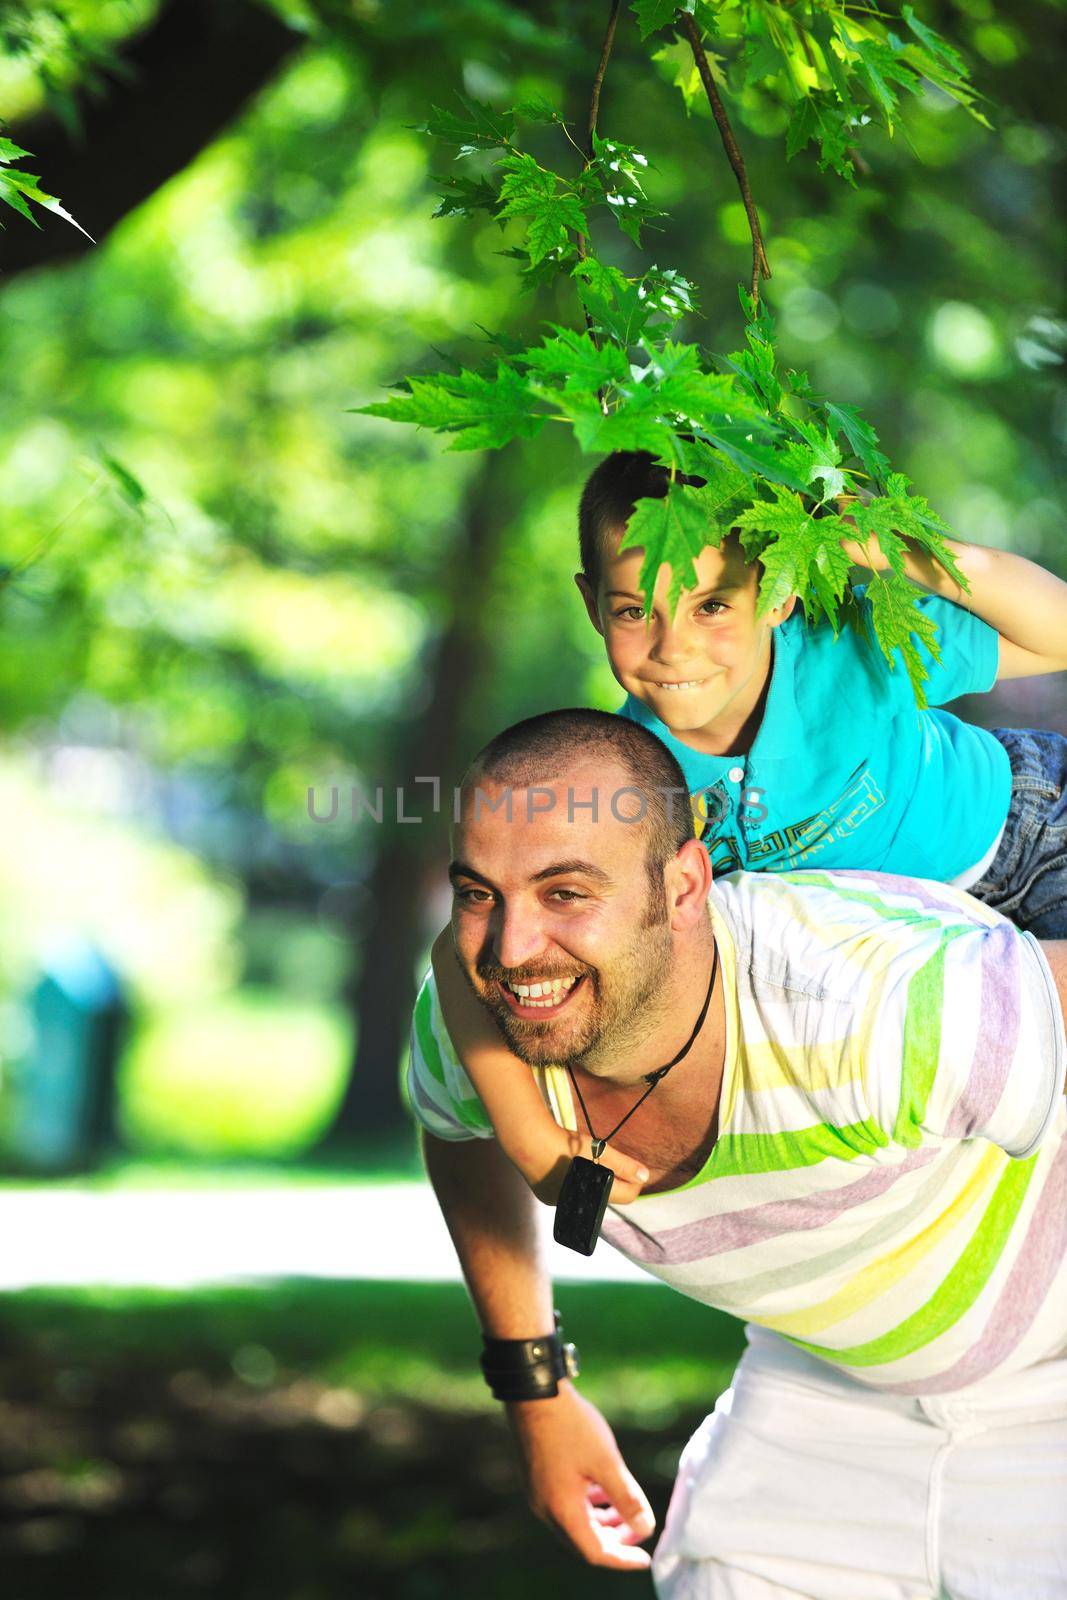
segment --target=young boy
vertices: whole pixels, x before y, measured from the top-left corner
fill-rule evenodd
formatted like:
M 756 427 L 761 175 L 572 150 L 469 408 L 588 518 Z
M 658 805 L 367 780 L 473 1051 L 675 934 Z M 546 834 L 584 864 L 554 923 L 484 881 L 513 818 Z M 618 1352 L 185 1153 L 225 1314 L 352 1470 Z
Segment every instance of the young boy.
M 626 699 L 619 712 L 655 732 L 678 759 L 690 790 L 696 826 L 717 871 L 864 868 L 939 880 L 967 890 L 1042 939 L 1067 938 L 1067 739 L 1052 733 L 975 727 L 940 709 L 917 711 L 908 678 L 855 630 L 809 624 L 790 600 L 756 619 L 759 573 L 732 537 L 696 559 L 697 587 L 683 591 L 673 618 L 667 605 L 668 571 L 659 572 L 649 619 L 638 584 L 643 551 L 617 549 L 637 500 L 666 494 L 668 473 L 645 452 L 617 452 L 598 465 L 584 488 L 579 515 L 582 570 L 575 579 Z M 1003 680 L 1067 669 L 1067 584 L 1016 554 L 952 542 L 953 552 L 971 587 L 968 595 L 922 553 L 909 555 L 906 575 L 926 592 L 918 602 L 937 621 L 940 661 L 927 657 L 926 695 L 932 707 Z M 589 1153 L 588 1129 L 561 1129 L 545 1112 L 543 1096 L 558 1119 L 569 1098 L 553 1094 L 552 1068 L 534 1074 L 509 1052 L 459 971 L 447 928 L 433 946 L 433 972 L 445 1027 L 492 1120 L 501 1145 L 543 1201 L 553 1202 L 571 1155 Z M 612 1204 L 635 1198 L 647 1176 L 639 1164 L 608 1146 L 602 1160 L 615 1171 Z M 845 544 L 853 563 L 874 571 L 887 566 L 879 548 Z

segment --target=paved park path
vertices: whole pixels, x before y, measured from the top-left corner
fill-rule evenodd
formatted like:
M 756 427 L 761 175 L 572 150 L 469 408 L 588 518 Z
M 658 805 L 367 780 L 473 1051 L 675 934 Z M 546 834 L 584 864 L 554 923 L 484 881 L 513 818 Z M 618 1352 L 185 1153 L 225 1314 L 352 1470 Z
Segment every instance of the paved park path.
M 419 1181 L 398 1183 L 169 1189 L 41 1187 L 0 1189 L 0 1292 L 47 1286 L 133 1286 L 182 1287 L 205 1283 L 297 1276 L 338 1279 L 452 1281 L 460 1277 L 451 1244 L 429 1188 Z M 603 1241 L 589 1260 L 551 1244 L 552 1273 L 558 1279 L 648 1281 Z M 552 1215 L 544 1210 L 546 1232 Z

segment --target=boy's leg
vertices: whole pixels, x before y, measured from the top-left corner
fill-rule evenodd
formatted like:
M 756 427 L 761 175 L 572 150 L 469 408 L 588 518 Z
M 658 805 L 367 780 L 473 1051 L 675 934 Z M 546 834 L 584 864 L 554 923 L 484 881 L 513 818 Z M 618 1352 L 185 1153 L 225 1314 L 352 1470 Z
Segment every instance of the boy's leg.
M 995 729 L 994 734 L 1007 750 L 1012 765 L 1012 789 L 1009 813 L 997 855 L 983 878 L 969 888 L 969 892 L 1041 939 L 1067 938 L 1067 737 L 1043 730 Z
M 928 1571 L 927 1488 L 932 1466 L 946 1438 L 913 1401 L 864 1388 L 762 1329 L 749 1329 L 750 1346 L 739 1365 L 733 1385 L 688 1444 L 681 1461 L 664 1532 L 653 1559 L 653 1575 L 660 1600 L 930 1600 L 938 1593 Z

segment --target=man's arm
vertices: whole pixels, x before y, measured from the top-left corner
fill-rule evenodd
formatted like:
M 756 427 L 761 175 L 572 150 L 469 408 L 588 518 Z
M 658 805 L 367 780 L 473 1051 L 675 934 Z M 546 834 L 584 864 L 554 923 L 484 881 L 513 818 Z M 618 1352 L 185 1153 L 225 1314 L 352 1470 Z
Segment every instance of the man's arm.
M 1051 970 L 1059 995 L 1061 1007 L 1067 1024 L 1067 940 L 1041 940 L 1039 943 Z M 1064 1092 L 1067 1093 L 1067 1082 L 1064 1083 Z
M 525 1339 L 550 1331 L 553 1325 L 552 1287 L 543 1258 L 535 1200 L 524 1180 L 493 1140 L 444 1141 L 424 1132 L 423 1141 L 427 1170 L 453 1240 L 483 1332 L 491 1337 Z M 603 1417 L 563 1378 L 556 1398 L 508 1403 L 508 1415 L 523 1461 L 529 1498 L 534 1511 L 591 1564 L 626 1570 L 649 1566 L 648 1553 L 632 1546 L 651 1535 L 655 1522 L 645 1496 L 623 1462 L 612 1433 Z

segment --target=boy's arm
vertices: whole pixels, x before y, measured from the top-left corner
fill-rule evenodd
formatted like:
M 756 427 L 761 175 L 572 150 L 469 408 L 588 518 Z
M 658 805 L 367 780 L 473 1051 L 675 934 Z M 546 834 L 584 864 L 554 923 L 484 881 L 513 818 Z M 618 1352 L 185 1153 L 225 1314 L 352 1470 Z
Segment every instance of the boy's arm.
M 909 543 L 905 561 L 905 575 L 918 586 L 971 611 L 1000 634 L 998 681 L 1067 669 L 1067 584 L 1035 563 L 1014 553 L 945 539 L 948 546 L 971 586 L 968 594 L 926 552 Z M 862 544 L 858 541 L 841 541 L 849 560 L 874 572 L 889 567 L 875 537 Z
M 427 1171 L 453 1239 L 482 1330 L 490 1338 L 529 1339 L 552 1330 L 552 1286 L 542 1258 L 535 1201 L 524 1183 L 493 1140 L 447 1142 L 423 1133 Z M 507 1412 L 524 1464 L 529 1500 L 536 1514 L 558 1531 L 589 1564 L 625 1570 L 649 1567 L 648 1553 L 632 1547 L 650 1535 L 655 1523 L 645 1496 L 625 1465 L 609 1426 L 597 1410 L 564 1378 L 556 1397 L 508 1404 Z M 605 1515 L 596 1511 L 606 1503 L 612 1510 Z
M 445 928 L 432 946 L 432 964 L 444 1023 L 455 1051 L 485 1107 L 501 1147 L 543 1202 L 554 1206 L 571 1158 L 580 1154 L 589 1155 L 589 1140 L 559 1127 L 546 1108 L 529 1067 L 510 1052 L 489 1013 L 472 992 L 457 962 L 450 927 Z M 612 1204 L 622 1204 L 637 1197 L 649 1172 L 637 1162 L 607 1146 L 602 1159 L 616 1174 L 611 1193 Z

